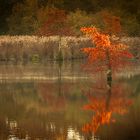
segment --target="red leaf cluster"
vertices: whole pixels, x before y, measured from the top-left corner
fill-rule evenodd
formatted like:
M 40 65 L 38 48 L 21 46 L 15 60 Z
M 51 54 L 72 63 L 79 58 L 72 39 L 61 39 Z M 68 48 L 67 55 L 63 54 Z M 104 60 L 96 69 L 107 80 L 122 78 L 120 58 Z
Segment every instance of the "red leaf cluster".
M 95 45 L 95 47 L 93 48 L 85 48 L 81 49 L 82 51 L 88 55 L 88 62 L 92 63 L 101 62 L 105 61 L 106 62 L 106 66 L 110 65 L 110 67 L 116 66 L 114 67 L 121 65 L 127 58 L 127 60 L 133 57 L 133 55 L 127 50 L 128 46 L 125 45 L 120 43 L 116 43 L 112 42 L 109 35 L 102 33 L 97 28 L 93 27 L 83 27 L 82 26 L 81 31 L 90 37 Z
M 39 35 L 51 36 L 54 35 L 64 35 L 68 36 L 72 35 L 72 32 L 66 22 L 67 16 L 65 11 L 63 10 L 62 10 L 55 8 L 50 9 L 52 8 L 48 9 L 47 18 L 47 20 L 45 22 L 41 27 L 38 32 Z

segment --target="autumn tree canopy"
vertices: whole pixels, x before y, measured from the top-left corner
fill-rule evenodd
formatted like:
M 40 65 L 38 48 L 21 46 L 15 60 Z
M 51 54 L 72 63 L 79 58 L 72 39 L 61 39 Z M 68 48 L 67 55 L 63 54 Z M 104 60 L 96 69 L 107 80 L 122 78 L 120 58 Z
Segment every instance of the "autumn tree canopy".
M 83 48 L 82 51 L 88 55 L 88 62 L 91 64 L 97 64 L 99 69 L 105 69 L 110 70 L 119 66 L 120 65 L 125 65 L 123 64 L 127 61 L 126 60 L 133 57 L 131 53 L 126 49 L 129 47 L 121 43 L 117 43 L 113 41 L 111 41 L 111 36 L 110 36 L 107 34 L 103 33 L 98 29 L 95 27 L 82 27 L 81 30 L 82 32 L 90 37 L 92 41 L 95 46 L 95 47 L 90 48 L 88 47 Z

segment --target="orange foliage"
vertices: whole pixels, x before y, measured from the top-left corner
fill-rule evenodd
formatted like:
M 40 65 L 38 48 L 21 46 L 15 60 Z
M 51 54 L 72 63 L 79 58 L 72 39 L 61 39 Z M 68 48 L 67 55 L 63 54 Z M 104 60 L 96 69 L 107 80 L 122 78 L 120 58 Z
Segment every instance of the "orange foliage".
M 93 48 L 83 48 L 82 51 L 87 54 L 88 54 L 88 62 L 92 63 L 101 62 L 105 62 L 106 66 L 110 65 L 110 67 L 117 66 L 123 63 L 124 62 L 124 58 L 131 58 L 133 57 L 131 53 L 127 51 L 127 47 L 128 48 L 126 45 L 119 43 L 111 42 L 110 37 L 109 35 L 102 33 L 96 28 L 94 27 L 85 27 L 81 28 L 81 31 L 90 37 L 95 45 L 95 47 Z

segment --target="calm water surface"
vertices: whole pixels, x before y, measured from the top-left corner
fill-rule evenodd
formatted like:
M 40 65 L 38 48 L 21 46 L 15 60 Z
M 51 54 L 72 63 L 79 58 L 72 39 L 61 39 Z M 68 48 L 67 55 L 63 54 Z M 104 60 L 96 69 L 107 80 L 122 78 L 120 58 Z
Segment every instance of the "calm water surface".
M 107 85 L 104 73 L 92 74 L 83 70 L 82 63 L 84 62 L 68 62 L 60 64 L 56 62 L 50 62 L 46 64 L 19 64 L 15 65 L 11 64 L 1 64 L 0 67 L 0 140 L 139 140 L 140 138 L 140 67 L 127 67 L 114 74 L 112 84 L 110 89 Z

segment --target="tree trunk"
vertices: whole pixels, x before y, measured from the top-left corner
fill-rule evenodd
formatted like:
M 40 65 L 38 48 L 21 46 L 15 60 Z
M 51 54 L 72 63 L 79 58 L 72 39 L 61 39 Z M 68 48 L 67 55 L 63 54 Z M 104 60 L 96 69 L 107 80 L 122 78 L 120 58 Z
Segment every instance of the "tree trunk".
M 110 98 L 111 100 L 111 96 L 112 90 L 111 92 L 112 84 L 112 70 L 111 65 L 110 54 L 108 50 L 107 51 L 106 53 L 107 57 L 107 65 L 108 69 L 107 72 L 107 89 L 108 87 L 107 93 L 106 106 L 107 110 L 109 108 Z

